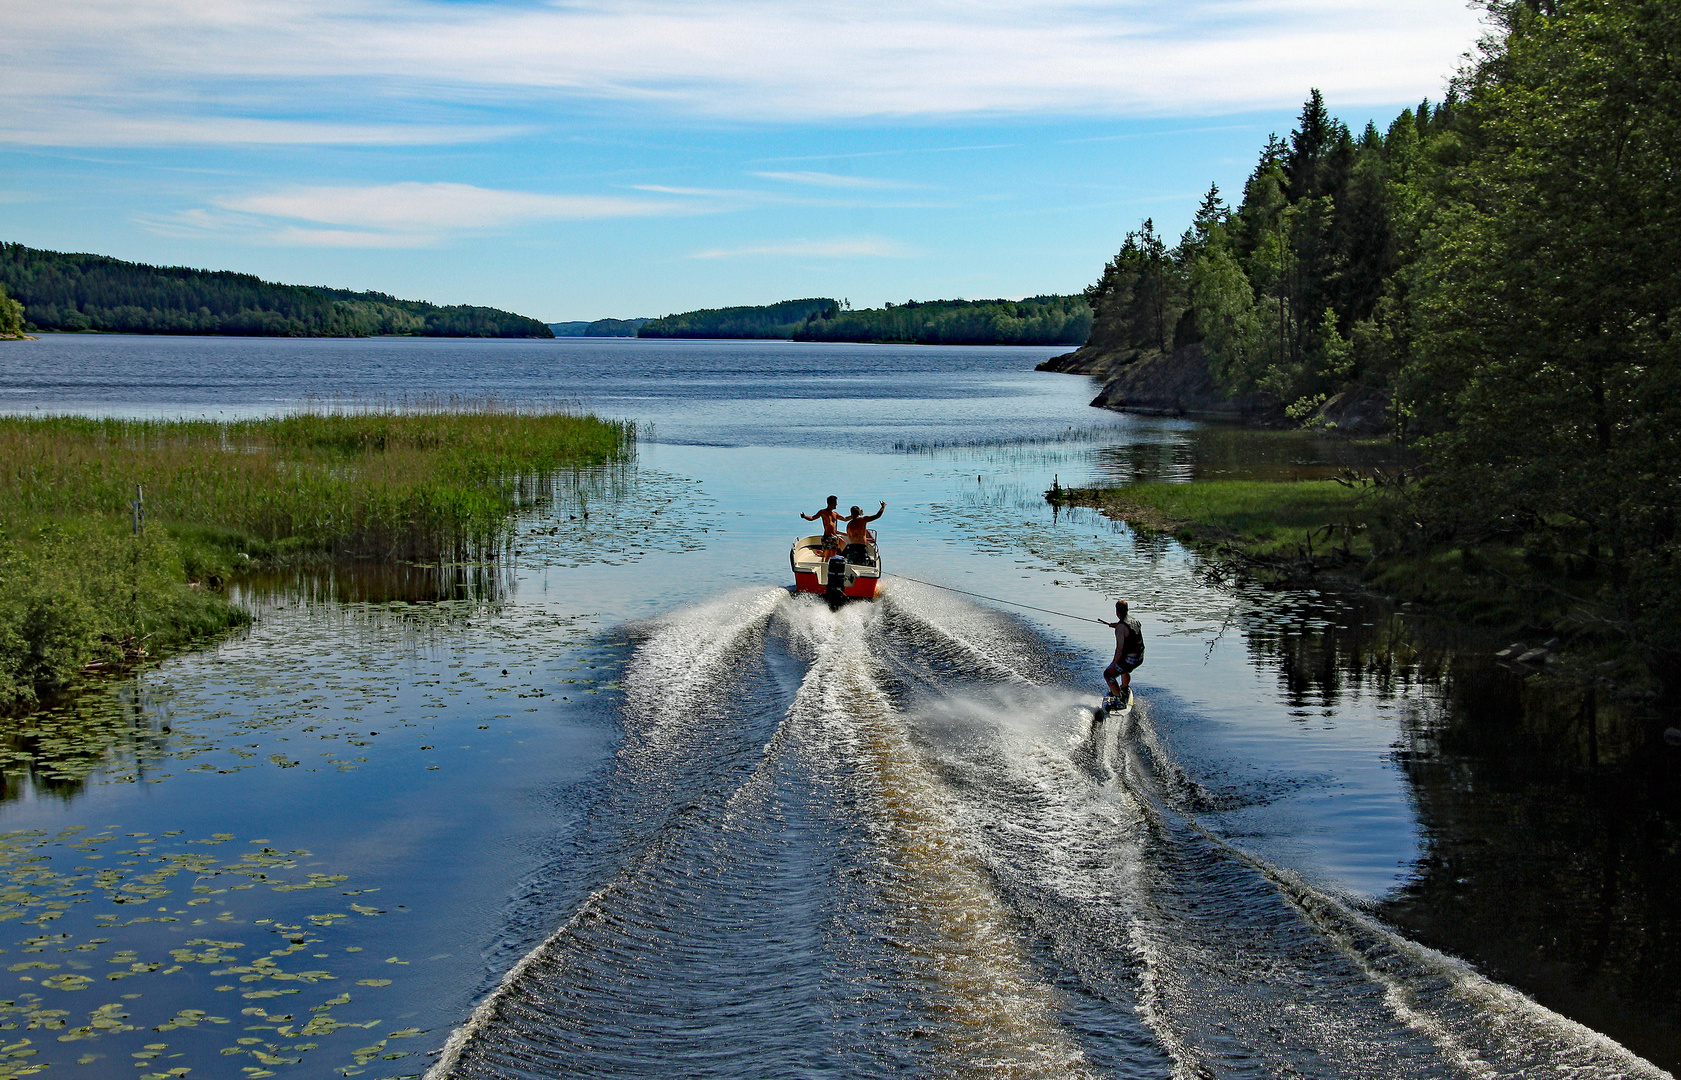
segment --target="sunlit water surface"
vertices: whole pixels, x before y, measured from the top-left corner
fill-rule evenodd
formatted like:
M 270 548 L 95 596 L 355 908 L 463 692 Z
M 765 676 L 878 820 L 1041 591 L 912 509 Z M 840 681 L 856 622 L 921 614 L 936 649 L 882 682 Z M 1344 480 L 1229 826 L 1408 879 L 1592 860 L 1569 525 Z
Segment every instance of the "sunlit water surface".
M 469 572 L 403 569 L 248 582 L 253 628 L 15 725 L 5 745 L 0 946 L 11 983 L 0 1077 L 43 1065 L 91 1076 L 645 1076 L 1260 1076 L 1659 1075 L 1619 1046 L 1393 931 L 1370 912 L 1417 881 L 1429 841 L 1396 749 L 1447 706 L 1431 659 L 1381 640 L 1406 634 L 1381 604 L 1213 582 L 1184 550 L 1082 511 L 1054 514 L 1041 495 L 1052 483 L 1323 474 L 1359 458 L 1349 447 L 1095 412 L 1087 380 L 1031 371 L 1052 350 L 573 340 L 552 342 L 302 341 L 56 336 L 0 353 L 0 409 L 229 418 L 316 404 L 443 396 L 566 401 L 645 424 L 635 463 L 569 477 L 557 501 L 524 517 L 511 559 Z M 875 510 L 889 579 L 880 602 L 835 610 L 788 592 L 787 546 L 828 493 Z M 1093 721 L 1112 632 L 1094 621 L 1127 596 L 1150 642 L 1131 716 Z M 1334 643 L 1351 633 L 1378 646 L 1353 662 Z

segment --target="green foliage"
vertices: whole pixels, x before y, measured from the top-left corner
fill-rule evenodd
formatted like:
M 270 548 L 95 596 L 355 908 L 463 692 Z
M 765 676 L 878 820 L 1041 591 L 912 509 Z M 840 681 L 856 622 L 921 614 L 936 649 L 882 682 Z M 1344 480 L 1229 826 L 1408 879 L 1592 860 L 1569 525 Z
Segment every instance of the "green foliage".
M 34 706 L 41 695 L 62 688 L 90 664 L 110 667 L 143 654 L 249 621 L 249 616 L 216 593 L 188 587 L 179 546 L 154 530 L 142 536 L 125 536 L 109 522 L 84 518 L 49 522 L 15 536 L 0 537 L 0 713 Z
M 1255 560 L 1304 557 L 1316 551 L 1358 555 L 1370 553 L 1364 529 L 1375 502 L 1369 490 L 1325 481 L 1206 480 L 1189 483 L 1137 483 L 1113 489 L 1062 489 L 1061 502 L 1095 506 L 1148 531 L 1170 534 L 1195 545 L 1234 552 Z
M 10 337 L 15 338 L 22 335 L 24 322 L 24 306 L 18 301 L 10 298 L 3 283 L 0 283 L 0 338 Z
M 1592 571 L 1590 578 L 1559 586 L 1577 598 L 1580 623 L 1611 627 L 1637 644 L 1673 692 L 1681 691 L 1681 477 L 1681 342 L 1674 333 L 1681 299 L 1681 208 L 1675 198 L 1675 177 L 1681 173 L 1681 12 L 1674 5 L 1636 0 L 1579 0 L 1546 4 L 1498 3 L 1489 8 L 1505 33 L 1460 80 L 1462 106 L 1436 151 L 1435 182 L 1412 275 L 1418 338 L 1400 381 L 1401 395 L 1431 466 L 1417 494 L 1419 515 L 1442 540 L 1504 536 Z
M 1312 94 L 1289 141 L 1271 140 L 1230 214 L 1212 199 L 1167 261 L 1149 255 L 1148 222 L 1104 272 L 1092 340 L 1143 349 L 1163 347 L 1156 315 L 1129 298 L 1146 265 L 1181 275 L 1187 315 L 1218 385 L 1230 393 L 1266 393 L 1293 419 L 1309 420 L 1327 396 L 1346 389 L 1387 394 L 1400 441 L 1410 444 L 1414 482 L 1393 495 L 1384 559 L 1441 583 L 1452 572 L 1505 580 L 1499 611 L 1523 612 L 1562 633 L 1630 647 L 1681 706 L 1681 260 L 1681 69 L 1681 6 L 1656 0 L 1486 0 L 1496 32 L 1453 84 L 1444 104 L 1404 111 L 1381 136 L 1371 124 L 1356 138 Z
M 1090 309 L 1080 297 L 1043 296 L 1017 300 L 909 302 L 877 309 L 837 310 L 806 321 L 792 335 L 795 340 L 851 342 L 895 342 L 950 345 L 1057 344 L 1078 345 L 1086 340 L 1091 324 Z
M 64 254 L 0 242 L 0 283 L 24 304 L 34 327 L 53 330 L 270 336 L 344 336 L 399 335 L 459 337 L 552 337 L 549 327 L 535 320 L 490 308 L 463 306 L 440 307 L 422 302 L 400 300 L 387 294 L 274 284 L 243 274 L 144 265 L 89 254 Z
M 1140 228 L 1128 233 L 1119 253 L 1106 266 L 1101 278 L 1083 294 L 1092 311 L 1092 330 L 1087 342 L 1102 348 L 1141 352 L 1167 350 L 1185 304 L 1183 280 L 1163 240 L 1156 234 L 1152 219 L 1145 219 Z
M 1228 210 L 1215 187 L 1204 198 L 1192 227 L 1170 251 L 1155 234 L 1151 220 L 1126 236 L 1120 252 L 1087 294 L 1094 308 L 1093 347 L 1139 356 L 1199 343 L 1217 385 L 1231 395 L 1265 394 L 1298 418 L 1311 413 L 1316 403 L 1352 384 L 1388 387 L 1407 339 L 1406 280 L 1399 274 L 1409 255 L 1425 182 L 1420 166 L 1423 141 L 1440 136 L 1452 106 L 1403 112 L 1385 136 L 1370 124 L 1356 139 L 1345 125 L 1330 117 L 1317 89 L 1310 96 L 1288 141 L 1271 138 L 1245 185 L 1240 205 Z
M 702 309 L 649 320 L 638 329 L 638 336 L 649 338 L 700 338 L 791 339 L 796 329 L 808 319 L 826 312 L 837 311 L 839 306 L 835 300 L 818 298 L 786 301 L 768 306 L 745 306 L 716 309 Z
M 1042 296 L 1016 301 L 909 301 L 901 305 L 889 304 L 879 309 L 852 309 L 849 305 L 825 299 L 790 301 L 765 307 L 745 307 L 695 311 L 646 322 L 638 333 L 644 337 L 770 338 L 790 340 L 846 342 L 899 342 L 921 344 L 1081 344 L 1091 328 L 1091 311 L 1081 297 Z

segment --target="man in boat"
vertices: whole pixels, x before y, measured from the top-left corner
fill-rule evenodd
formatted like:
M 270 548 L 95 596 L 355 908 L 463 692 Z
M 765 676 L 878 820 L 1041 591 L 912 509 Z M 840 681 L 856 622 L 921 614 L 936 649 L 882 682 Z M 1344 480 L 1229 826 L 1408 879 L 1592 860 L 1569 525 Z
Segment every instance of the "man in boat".
M 1130 700 L 1130 684 L 1131 672 L 1143 662 L 1144 647 L 1140 623 L 1134 618 L 1129 617 L 1127 600 L 1117 600 L 1115 606 L 1117 621 L 1097 620 L 1115 629 L 1116 645 L 1113 660 L 1103 673 L 1111 694 L 1119 699 L 1123 706 Z
M 845 555 L 848 562 L 859 565 L 867 565 L 871 563 L 867 545 L 874 541 L 874 535 L 866 526 L 881 517 L 885 510 L 885 501 L 881 501 L 877 514 L 865 516 L 859 506 L 852 506 L 850 515 L 844 519 L 847 523 L 847 543 Z
M 824 508 L 813 514 L 800 513 L 803 520 L 810 521 L 822 521 L 824 530 L 823 547 L 825 551 L 839 551 L 843 545 L 840 535 L 840 516 L 837 508 L 838 498 L 834 495 L 830 495 Z

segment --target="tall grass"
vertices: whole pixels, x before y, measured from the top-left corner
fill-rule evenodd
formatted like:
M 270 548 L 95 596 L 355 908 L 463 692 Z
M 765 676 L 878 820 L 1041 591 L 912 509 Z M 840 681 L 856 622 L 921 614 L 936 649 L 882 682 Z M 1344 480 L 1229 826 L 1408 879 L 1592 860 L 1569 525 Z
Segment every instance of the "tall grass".
M 82 417 L 0 418 L 0 521 L 34 521 L 90 515 L 125 521 L 139 485 L 148 522 L 225 530 L 282 550 L 328 554 L 339 558 L 429 560 L 473 557 L 493 548 L 505 537 L 510 511 L 541 492 L 546 478 L 560 469 L 599 464 L 626 456 L 634 440 L 634 425 L 561 411 L 528 411 L 491 402 L 422 409 L 326 410 L 244 421 L 90 419 Z
M 1321 481 L 1204 480 L 1188 483 L 1147 482 L 1106 489 L 1059 489 L 1047 497 L 1062 504 L 1095 506 L 1148 531 L 1171 535 L 1186 542 L 1237 553 L 1254 560 L 1313 561 L 1317 554 L 1370 555 L 1368 519 L 1376 508 L 1369 490 Z
M 0 418 L 0 712 L 26 707 L 91 664 L 114 666 L 156 648 L 239 622 L 244 616 L 206 586 L 241 566 L 301 560 L 438 562 L 477 559 L 495 553 L 508 538 L 513 511 L 548 495 L 559 471 L 625 459 L 634 447 L 635 425 L 549 408 L 526 408 L 489 401 L 449 401 L 374 408 L 322 408 L 280 417 L 240 421 L 126 420 L 63 416 Z M 133 536 L 131 504 L 142 493 L 146 531 Z

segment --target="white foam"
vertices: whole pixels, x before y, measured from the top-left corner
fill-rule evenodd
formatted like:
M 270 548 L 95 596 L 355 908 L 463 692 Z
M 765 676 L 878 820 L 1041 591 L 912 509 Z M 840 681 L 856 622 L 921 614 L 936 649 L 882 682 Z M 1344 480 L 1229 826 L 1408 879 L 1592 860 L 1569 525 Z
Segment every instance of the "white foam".
M 945 1018 L 938 1031 L 943 1056 L 954 1072 L 978 1071 L 1011 1076 L 1082 1077 L 1095 1075 L 1076 1040 L 1060 1023 L 1060 997 L 1037 976 L 1011 915 L 972 849 L 938 774 L 930 767 L 874 674 L 867 633 L 880 611 L 854 604 L 832 613 L 817 605 L 790 606 L 790 628 L 804 641 L 814 658 L 789 714 L 809 735 L 815 751 L 844 761 L 858 791 L 869 801 L 869 829 L 884 858 L 874 887 L 896 912 L 904 962 L 917 973 L 930 997 L 929 1010 Z
M 752 588 L 733 591 L 701 604 L 679 610 L 639 626 L 646 634 L 626 668 L 623 680 L 626 726 L 639 736 L 654 734 L 670 723 L 690 717 L 698 708 L 718 705 L 719 677 L 740 656 L 745 639 L 762 629 L 778 606 L 790 602 L 787 590 L 776 588 Z

